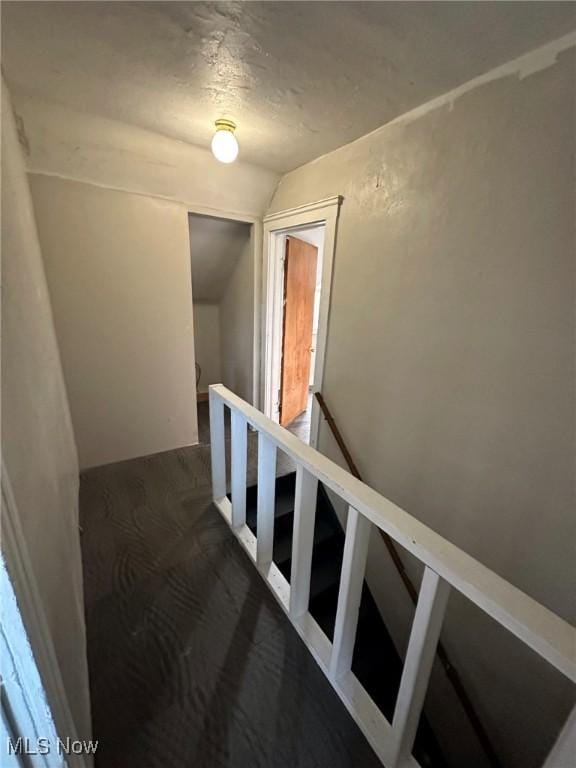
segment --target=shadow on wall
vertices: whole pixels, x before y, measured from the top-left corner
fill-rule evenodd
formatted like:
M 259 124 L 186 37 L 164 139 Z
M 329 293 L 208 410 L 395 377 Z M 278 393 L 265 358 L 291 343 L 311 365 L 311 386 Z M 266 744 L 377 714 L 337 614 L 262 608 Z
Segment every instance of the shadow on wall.
M 254 283 L 254 270 L 252 225 L 248 223 L 189 213 L 189 225 L 194 325 L 195 359 L 200 368 L 200 375 L 197 387 L 199 392 L 207 392 L 210 384 L 223 383 L 246 400 L 252 402 Z

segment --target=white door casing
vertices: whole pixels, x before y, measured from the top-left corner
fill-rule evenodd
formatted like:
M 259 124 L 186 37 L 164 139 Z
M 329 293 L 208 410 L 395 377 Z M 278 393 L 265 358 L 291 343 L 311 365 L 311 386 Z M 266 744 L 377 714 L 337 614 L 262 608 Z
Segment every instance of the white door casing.
M 278 410 L 277 395 L 279 388 L 282 323 L 283 269 L 286 234 L 297 234 L 299 229 L 309 229 L 314 226 L 325 226 L 319 314 L 312 393 L 322 390 L 329 317 L 331 288 L 338 216 L 342 197 L 335 196 L 292 209 L 271 214 L 263 219 L 263 251 L 261 280 L 256 279 L 262 285 L 260 359 L 258 367 L 261 379 L 258 389 L 259 401 L 258 405 L 269 418 L 278 421 Z M 313 397 L 312 405 L 310 445 L 317 447 L 320 409 Z

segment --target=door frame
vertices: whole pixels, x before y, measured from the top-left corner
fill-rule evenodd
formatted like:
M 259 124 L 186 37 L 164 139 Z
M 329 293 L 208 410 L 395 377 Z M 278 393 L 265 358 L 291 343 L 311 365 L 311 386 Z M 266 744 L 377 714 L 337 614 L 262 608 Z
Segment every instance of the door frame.
M 192 247 L 189 234 L 189 214 L 224 219 L 249 224 L 251 228 L 251 245 L 252 257 L 250 278 L 252 289 L 252 295 L 248 298 L 252 306 L 253 323 L 252 332 L 252 354 L 250 362 L 252 383 L 251 392 L 251 404 L 258 408 L 260 400 L 260 302 L 260 283 L 262 248 L 262 219 L 254 215 L 227 209 L 212 208 L 196 205 L 186 205 L 186 225 L 188 232 L 188 259 L 190 274 L 190 301 L 192 322 L 193 384 L 191 389 L 193 397 L 193 406 L 196 417 L 196 431 L 197 439 L 195 444 L 198 444 L 198 425 L 197 421 L 198 399 L 195 375 L 196 349 L 194 333 L 194 322 L 192 284 Z
M 13 683 L 23 682 L 22 686 L 13 685 L 5 688 L 6 702 L 10 711 L 9 735 L 27 737 L 33 745 L 39 736 L 50 738 L 53 748 L 45 760 L 46 768 L 64 768 L 69 763 L 80 768 L 88 768 L 94 764 L 92 755 L 82 754 L 63 760 L 54 748 L 54 731 L 63 741 L 68 737 L 73 741 L 91 739 L 93 734 L 79 734 L 70 707 L 30 556 L 21 524 L 16 500 L 6 466 L 2 460 L 0 477 L 2 529 L 2 560 L 6 571 L 1 577 L 8 577 L 15 600 L 2 594 L 3 606 L 20 615 L 5 623 L 0 633 L 3 672 L 8 672 L 11 666 L 15 674 L 11 679 Z M 44 758 L 39 757 L 31 762 L 34 766 L 44 764 Z M 2 710 L 2 718 L 6 718 L 6 711 Z
M 271 214 L 263 219 L 262 299 L 260 407 L 269 418 L 278 422 L 278 392 L 280 384 L 280 372 L 283 306 L 283 265 L 285 254 L 286 235 L 297 235 L 299 230 L 324 226 L 324 245 L 323 250 L 319 317 L 312 393 L 320 392 L 323 384 L 333 268 L 336 240 L 337 223 L 342 196 L 335 196 L 317 202 Z M 317 448 L 319 422 L 319 409 L 315 398 L 312 398 L 310 445 Z

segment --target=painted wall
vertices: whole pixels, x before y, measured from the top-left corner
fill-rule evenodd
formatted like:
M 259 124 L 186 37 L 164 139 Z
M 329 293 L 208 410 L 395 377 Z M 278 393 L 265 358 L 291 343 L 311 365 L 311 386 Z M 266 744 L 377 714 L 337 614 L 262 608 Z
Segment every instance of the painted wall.
M 535 55 L 508 67 L 508 72 L 418 110 L 357 141 L 284 176 L 270 207 L 273 212 L 341 193 L 344 197 L 339 222 L 324 387 L 325 397 L 368 483 L 565 619 L 574 620 L 573 545 L 576 535 L 573 476 L 575 439 L 574 432 L 575 109 L 574 48 L 555 57 Z M 445 631 L 446 642 L 506 767 L 530 768 L 541 763 L 570 706 L 573 693 L 558 675 L 465 601 L 452 596 Z M 373 542 L 369 570 L 380 579 L 383 611 L 402 649 L 410 616 L 407 600 L 377 541 Z M 455 765 L 485 765 L 456 708 L 447 711 L 446 701 L 432 690 L 432 710 Z M 331 455 L 335 449 L 323 424 L 320 447 Z
M 248 402 L 253 403 L 253 370 L 255 298 L 254 293 L 254 240 L 255 234 L 253 225 L 250 236 L 243 248 L 220 303 L 220 327 L 222 378 L 222 383 Z
M 109 188 L 159 197 L 184 203 L 193 211 L 216 215 L 226 212 L 240 219 L 258 217 L 266 210 L 279 178 L 279 174 L 240 161 L 230 165 L 220 164 L 209 150 L 179 141 L 123 123 L 63 108 L 55 104 L 32 99 L 17 91 L 14 95 L 15 107 L 27 145 L 27 166 L 29 171 L 84 181 Z
M 222 379 L 221 366 L 220 321 L 220 309 L 219 304 L 214 304 L 194 302 L 194 323 L 195 359 L 202 369 L 197 391 L 206 392 L 210 384 L 220 383 Z
M 31 187 L 76 437 L 81 469 L 188 445 L 197 441 L 195 392 L 194 345 L 187 211 L 183 205 L 142 195 L 129 194 L 82 183 L 32 174 Z
M 15 509 L 21 528 L 78 734 L 84 739 L 90 736 L 91 728 L 78 519 L 78 463 L 47 287 L 28 184 L 8 94 L 2 84 L 2 258 L 3 280 L 2 305 L 2 455 L 13 492 Z M 27 629 L 33 648 L 38 645 L 37 627 L 28 625 Z M 46 683 L 53 677 L 41 668 L 49 699 L 54 699 L 55 694 Z
M 199 215 L 191 213 L 189 217 L 189 227 L 193 296 L 194 301 L 211 304 L 219 303 L 222 297 L 242 251 L 250 234 L 250 225 L 244 222 L 226 218 Z
M 277 182 L 278 174 L 244 163 L 223 166 L 206 150 L 124 124 L 72 111 L 18 94 L 16 108 L 19 130 L 25 150 L 68 389 L 82 468 L 174 448 L 196 442 L 194 347 L 188 226 L 189 210 L 251 221 L 263 214 Z M 227 317 L 234 313 L 235 289 L 231 290 Z M 243 377 L 242 365 L 231 361 L 235 376 Z M 246 284 L 240 275 L 234 284 L 242 291 Z

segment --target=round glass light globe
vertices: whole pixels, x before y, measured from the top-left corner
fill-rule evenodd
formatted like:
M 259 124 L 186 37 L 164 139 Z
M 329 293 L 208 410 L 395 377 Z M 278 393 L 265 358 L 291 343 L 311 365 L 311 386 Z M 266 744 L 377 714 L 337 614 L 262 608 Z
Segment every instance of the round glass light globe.
M 212 139 L 211 146 L 212 151 L 217 160 L 223 163 L 232 163 L 237 157 L 239 148 L 237 140 L 232 131 L 219 129 L 215 133 Z

